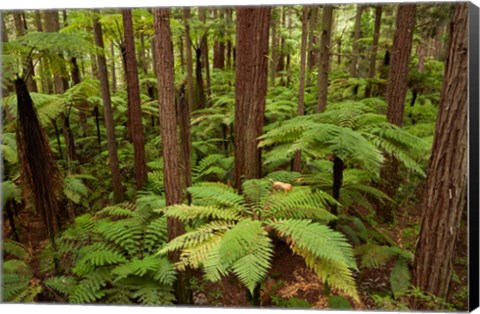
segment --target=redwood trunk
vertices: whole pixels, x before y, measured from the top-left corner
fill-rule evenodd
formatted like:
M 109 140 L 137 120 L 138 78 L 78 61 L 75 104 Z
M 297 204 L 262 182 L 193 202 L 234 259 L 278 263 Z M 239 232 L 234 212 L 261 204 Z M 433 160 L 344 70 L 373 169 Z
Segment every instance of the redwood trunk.
M 305 113 L 304 95 L 305 89 L 305 79 L 306 57 L 307 36 L 308 30 L 307 28 L 308 24 L 308 7 L 304 6 L 303 10 L 302 27 L 301 51 L 300 54 L 300 68 L 299 87 L 298 110 L 298 115 L 304 115 Z M 301 172 L 302 168 L 301 157 L 301 151 L 296 151 L 294 157 L 292 170 L 297 172 Z
M 375 5 L 375 13 L 374 32 L 373 41 L 371 49 L 370 60 L 369 67 L 368 78 L 372 79 L 375 77 L 378 46 L 379 37 L 380 33 L 381 22 L 382 10 L 382 5 Z M 368 82 L 365 92 L 365 98 L 372 96 L 372 84 Z
M 190 8 L 183 8 L 183 15 L 185 26 L 185 48 L 186 52 L 185 54 L 186 58 L 187 72 L 187 87 L 188 105 L 191 111 L 195 110 L 197 106 L 194 102 L 194 97 L 193 74 L 193 67 L 192 48 L 190 36 L 189 26 L 190 12 Z
M 268 66 L 268 40 L 271 9 L 267 7 L 259 8 L 237 8 L 237 22 L 236 45 L 237 49 L 235 95 L 236 104 L 235 113 L 235 187 L 240 190 L 242 178 L 251 179 L 261 177 L 261 151 L 258 147 L 258 137 L 262 134 L 264 122 L 264 116 L 267 86 Z
M 166 202 L 167 206 L 182 203 L 182 191 L 178 159 L 177 135 L 176 122 L 174 80 L 174 60 L 170 29 L 169 14 L 168 9 L 155 8 L 154 11 L 155 51 L 155 66 L 158 74 L 157 79 L 159 102 L 162 148 L 162 152 L 164 163 L 164 169 L 163 167 Z M 181 304 L 189 303 L 189 294 L 187 291 L 187 280 L 184 272 L 179 272 L 178 279 L 175 288 L 176 292 L 177 302 Z M 183 225 L 179 220 L 172 218 L 168 218 L 168 238 L 170 240 L 186 232 Z M 178 259 L 178 251 L 169 257 L 174 261 Z
M 124 195 L 120 173 L 115 136 L 115 132 L 110 92 L 108 78 L 107 65 L 105 56 L 102 52 L 97 55 L 98 73 L 101 86 L 102 96 L 104 111 L 104 117 L 107 134 L 107 144 L 108 148 L 110 169 L 112 173 L 112 181 L 114 202 L 122 202 Z M 93 27 L 95 44 L 101 49 L 104 50 L 103 34 L 102 29 L 97 17 L 95 17 L 93 21 Z
M 145 143 L 142 119 L 140 92 L 137 69 L 133 25 L 132 17 L 130 8 L 122 11 L 124 31 L 125 61 L 126 61 L 126 78 L 128 95 L 130 116 L 131 118 L 132 140 L 134 148 L 134 160 L 136 185 L 137 189 L 142 189 L 147 179 L 147 171 L 145 151 Z
M 428 170 L 425 199 L 422 207 L 424 210 L 421 229 L 415 255 L 414 266 L 414 284 L 424 291 L 442 298 L 447 298 L 453 270 L 452 263 L 455 252 L 455 244 L 459 233 L 462 214 L 466 209 L 467 173 L 467 101 L 468 45 L 467 41 L 468 19 L 468 3 L 457 4 L 450 28 L 450 39 L 441 99 L 434 138 L 434 142 Z M 424 308 L 420 302 L 416 302 L 416 308 Z
M 325 110 L 327 104 L 328 88 L 328 77 L 330 57 L 330 50 L 331 36 L 333 20 L 333 5 L 325 5 L 323 9 L 322 18 L 322 29 L 320 47 L 319 68 L 317 84 L 318 89 L 318 93 L 317 112 L 321 112 Z
M 393 46 L 391 52 L 389 74 L 387 89 L 387 101 L 388 105 L 387 118 L 388 122 L 402 127 L 403 121 L 405 96 L 407 91 L 408 67 L 410 59 L 412 44 L 413 32 L 415 25 L 415 18 L 416 4 L 400 4 L 398 9 L 396 23 L 396 29 Z

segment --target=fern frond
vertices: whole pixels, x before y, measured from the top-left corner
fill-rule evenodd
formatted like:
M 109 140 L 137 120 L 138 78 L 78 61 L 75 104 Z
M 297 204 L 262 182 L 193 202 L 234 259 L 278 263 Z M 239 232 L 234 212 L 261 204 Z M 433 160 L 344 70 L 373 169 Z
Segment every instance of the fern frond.
M 237 194 L 234 189 L 224 184 L 220 183 L 203 182 L 203 183 L 190 187 L 187 190 L 192 196 L 194 204 L 203 205 L 221 206 L 234 207 L 240 207 L 244 203 L 243 197 Z
M 410 285 L 410 281 L 411 277 L 409 266 L 406 260 L 402 258 L 398 258 L 395 263 L 391 271 L 390 278 L 390 283 L 393 294 L 396 299 L 406 293 Z
M 5 253 L 13 256 L 21 260 L 25 260 L 28 256 L 29 254 L 27 248 L 22 244 L 18 242 L 12 240 L 6 239 L 4 239 L 3 244 L 3 249 Z
M 217 219 L 233 221 L 239 220 L 240 218 L 237 213 L 237 212 L 231 209 L 220 209 L 216 207 L 204 206 L 197 206 L 193 205 L 189 206 L 187 205 L 181 204 L 167 207 L 164 211 L 164 214 L 168 217 L 173 217 L 185 222 L 191 221 L 195 219 Z

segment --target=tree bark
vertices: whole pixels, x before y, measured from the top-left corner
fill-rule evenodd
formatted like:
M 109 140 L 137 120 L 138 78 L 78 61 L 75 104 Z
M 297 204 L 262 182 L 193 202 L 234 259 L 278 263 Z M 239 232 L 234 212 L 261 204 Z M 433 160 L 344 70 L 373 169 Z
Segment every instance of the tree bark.
M 358 42 L 360 38 L 361 28 L 361 19 L 364 7 L 360 4 L 357 4 L 354 31 L 352 49 L 352 54 L 350 68 L 350 73 L 352 77 L 357 77 L 358 75 L 358 71 L 357 67 L 358 65 L 358 61 L 359 47 Z
M 121 182 L 121 178 L 115 136 L 115 130 L 114 125 L 110 91 L 109 87 L 107 65 L 104 53 L 104 45 L 102 28 L 98 20 L 98 17 L 94 16 L 93 19 L 93 27 L 95 44 L 103 51 L 97 54 L 98 73 L 101 86 L 102 96 L 104 111 L 104 117 L 107 134 L 107 144 L 108 148 L 110 169 L 112 173 L 113 199 L 115 203 L 121 202 L 124 197 L 123 187 Z
M 310 7 L 309 22 L 308 44 L 307 51 L 308 49 L 307 66 L 306 64 L 307 69 L 306 86 L 310 86 L 312 85 L 310 73 L 314 66 L 315 62 L 315 54 L 316 49 L 314 49 L 315 39 L 316 38 L 314 35 L 316 28 L 318 11 L 319 11 L 317 6 Z
M 258 137 L 262 134 L 264 122 L 264 116 L 267 86 L 268 66 L 268 37 L 271 12 L 269 6 L 259 8 L 237 8 L 237 23 L 236 44 L 237 50 L 235 96 L 235 188 L 240 189 L 243 178 L 248 179 L 261 178 L 261 151 L 258 147 Z
M 190 12 L 190 8 L 187 7 L 183 9 L 183 15 L 185 27 L 185 47 L 186 51 L 185 56 L 186 56 L 187 74 L 187 88 L 188 104 L 190 111 L 196 110 L 196 105 L 194 102 L 194 97 L 193 74 L 193 65 L 192 50 L 192 46 L 190 36 L 189 26 Z
M 455 252 L 455 245 L 460 229 L 461 215 L 466 209 L 467 175 L 467 121 L 468 47 L 467 39 L 468 25 L 468 3 L 458 3 L 456 7 L 450 29 L 450 38 L 442 92 L 435 132 L 432 153 L 429 164 L 425 197 L 422 208 L 424 209 L 421 228 L 414 261 L 414 284 L 423 290 L 442 298 L 447 297 L 452 276 L 453 267 L 452 263 Z M 424 308 L 419 300 L 414 300 L 414 306 L 418 309 Z
M 333 20 L 333 5 L 324 5 L 322 16 L 322 29 L 320 46 L 319 69 L 317 84 L 318 94 L 317 108 L 317 112 L 321 112 L 325 110 L 327 104 L 328 88 L 328 78 L 330 58 L 330 50 L 331 36 Z
M 157 83 L 159 95 L 160 122 L 161 128 L 162 152 L 164 163 L 164 176 L 166 200 L 166 206 L 182 203 L 182 192 L 178 159 L 177 135 L 175 105 L 173 50 L 171 39 L 169 16 L 168 9 L 155 8 L 154 13 L 155 51 L 157 54 L 155 59 L 157 72 Z M 187 287 L 187 280 L 185 272 L 180 272 L 175 286 L 177 302 L 180 304 L 186 304 L 190 303 L 189 293 Z M 179 220 L 172 218 L 168 218 L 168 238 L 170 240 L 186 232 L 183 225 Z M 177 251 L 169 257 L 175 262 L 179 256 Z
M 184 182 L 184 186 L 187 188 L 192 186 L 192 172 L 191 153 L 192 147 L 191 143 L 190 124 L 190 111 L 188 105 L 186 101 L 184 85 L 181 85 L 179 92 L 177 112 L 178 112 L 179 123 L 180 139 L 180 143 L 181 159 L 183 164 L 182 166 Z M 191 196 L 188 193 L 187 195 L 189 205 L 191 202 Z
M 208 28 L 203 35 L 201 41 L 201 55 L 203 60 L 203 64 L 205 68 L 206 80 L 206 89 L 208 98 L 210 99 L 211 95 L 211 90 L 210 67 L 209 59 L 208 36 Z M 207 21 L 207 17 L 208 9 L 206 8 L 201 8 L 199 14 L 200 12 L 200 18 L 203 24 L 205 25 Z M 207 98 L 205 99 L 205 106 L 208 102 Z
M 223 37 L 224 37 L 223 22 L 224 24 L 223 17 L 223 12 L 219 10 L 221 9 L 218 9 L 214 10 L 214 19 L 219 21 L 220 25 L 221 23 L 221 28 L 215 39 L 214 46 L 213 66 L 214 68 L 223 69 L 225 64 L 225 45 Z
M 23 11 L 14 11 L 13 15 L 16 32 L 16 38 L 23 36 L 27 30 Z M 37 84 L 33 78 L 35 75 L 34 66 L 32 61 L 29 57 L 29 59 L 25 60 L 26 64 L 24 64 L 29 75 L 26 79 L 27 88 L 31 92 L 38 92 Z
M 81 83 L 81 78 L 80 71 L 77 60 L 74 56 L 73 58 L 71 58 L 72 71 L 71 76 L 72 76 L 73 84 L 76 85 Z M 82 129 L 82 136 L 86 138 L 88 130 L 87 118 L 85 113 L 83 109 L 79 109 L 79 117 L 80 125 Z
M 382 12 L 382 5 L 375 5 L 375 13 L 374 32 L 373 41 L 371 49 L 370 60 L 369 67 L 368 78 L 372 79 L 375 77 L 378 46 L 378 43 L 380 35 L 381 20 Z M 368 82 L 365 92 L 365 97 L 371 97 L 372 93 L 372 84 Z
M 111 89 L 114 94 L 117 90 L 116 68 L 115 59 L 115 47 L 113 41 L 110 43 L 111 61 L 111 79 L 112 85 Z
M 305 113 L 304 95 L 305 89 L 305 79 L 306 57 L 307 36 L 308 32 L 308 12 L 309 10 L 307 6 L 304 6 L 303 10 L 302 23 L 302 37 L 301 42 L 300 63 L 299 86 L 298 109 L 297 115 L 304 115 Z M 293 163 L 292 170 L 297 172 L 301 172 L 302 168 L 301 157 L 301 151 L 296 151 L 294 157 Z
M 132 135 L 132 140 L 134 148 L 134 159 L 136 186 L 137 189 L 142 189 L 147 179 L 147 171 L 145 151 L 145 143 L 143 126 L 142 121 L 142 117 L 140 93 L 138 78 L 133 25 L 131 9 L 126 9 L 122 11 L 124 31 L 124 39 L 126 66 L 126 76 L 127 88 L 131 121 Z
M 396 29 L 391 55 L 388 84 L 387 87 L 387 100 L 388 106 L 387 117 L 387 121 L 398 126 L 403 126 L 404 105 L 407 89 L 408 71 L 408 67 L 410 59 L 412 44 L 413 32 L 415 25 L 415 18 L 416 4 L 400 4 L 397 12 Z

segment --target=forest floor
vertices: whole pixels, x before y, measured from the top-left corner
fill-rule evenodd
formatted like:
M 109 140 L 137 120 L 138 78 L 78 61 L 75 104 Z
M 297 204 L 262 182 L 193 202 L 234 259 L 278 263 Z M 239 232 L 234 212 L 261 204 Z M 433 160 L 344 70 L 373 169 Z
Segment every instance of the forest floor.
M 306 267 L 305 262 L 301 257 L 292 253 L 286 243 L 278 241 L 275 245 L 275 253 L 271 269 L 261 290 L 261 303 L 263 307 L 282 307 L 289 306 L 299 308 L 309 304 L 312 308 L 323 309 L 328 308 L 328 298 L 324 294 L 325 287 L 321 281 L 313 272 Z M 196 306 L 252 307 L 247 298 L 247 291 L 232 274 L 215 283 L 203 280 L 201 271 L 195 271 L 190 282 L 193 293 L 193 299 Z M 390 292 L 389 277 L 393 261 L 383 267 L 374 269 L 361 268 L 355 275 L 360 299 L 359 303 L 343 295 L 341 291 L 330 290 L 332 295 L 340 295 L 349 301 L 351 308 L 359 310 L 380 309 L 371 296 L 373 293 L 387 296 Z M 38 214 L 33 214 L 32 209 L 23 207 L 19 210 L 16 220 L 18 233 L 22 235 L 20 242 L 26 246 L 31 256 L 39 256 L 40 251 L 48 244 L 48 237 L 44 230 L 42 221 Z M 465 290 L 468 275 L 466 265 L 468 258 L 467 238 L 468 234 L 464 224 L 457 245 L 457 255 L 454 261 L 455 272 L 451 288 L 450 301 L 458 308 L 468 309 L 468 295 Z M 412 210 L 397 214 L 396 225 L 383 225 L 376 226 L 391 236 L 400 246 L 409 241 L 411 247 L 413 239 L 408 239 L 409 233 L 404 231 L 410 229 L 417 225 L 421 218 L 416 210 Z M 3 238 L 11 238 L 12 229 L 7 219 L 2 220 Z M 31 265 L 37 279 L 41 279 L 45 276 L 40 274 L 38 259 L 31 259 Z M 287 303 L 291 298 L 308 302 Z M 51 302 L 51 300 L 44 300 L 41 293 L 39 302 Z M 402 299 L 403 304 L 407 305 L 407 299 Z

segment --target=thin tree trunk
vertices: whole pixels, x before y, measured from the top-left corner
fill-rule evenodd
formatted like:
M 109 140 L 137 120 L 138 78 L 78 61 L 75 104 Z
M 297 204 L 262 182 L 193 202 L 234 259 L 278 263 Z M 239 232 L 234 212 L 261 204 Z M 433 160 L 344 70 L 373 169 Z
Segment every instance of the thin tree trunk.
M 232 66 L 232 51 L 233 47 L 232 46 L 232 42 L 230 38 L 230 36 L 229 35 L 227 40 L 226 55 L 226 66 L 229 70 Z M 226 21 L 228 26 L 232 25 L 233 21 L 232 20 L 232 14 L 233 10 L 231 9 L 226 9 Z M 231 29 L 229 28 L 228 28 L 229 30 Z
M 181 167 L 183 171 L 184 185 L 187 188 L 192 186 L 192 174 L 191 153 L 192 147 L 191 143 L 190 126 L 190 111 L 185 96 L 185 89 L 183 84 L 180 88 L 178 100 L 178 109 L 177 109 L 179 121 L 180 141 L 181 160 L 183 161 L 183 167 Z M 190 194 L 187 194 L 188 204 L 192 203 Z
M 194 101 L 194 97 L 193 74 L 193 69 L 192 48 L 189 27 L 190 12 L 190 8 L 186 7 L 183 10 L 183 15 L 185 27 L 185 47 L 186 51 L 185 56 L 186 54 L 187 76 L 187 87 L 188 105 L 191 111 L 197 110 L 197 105 Z
M 372 79 L 375 77 L 378 46 L 378 43 L 380 35 L 381 20 L 382 12 L 382 5 L 375 5 L 375 13 L 374 32 L 373 41 L 371 49 L 370 60 L 369 67 L 368 78 Z M 371 97 L 372 93 L 372 84 L 368 82 L 365 92 L 365 97 Z
M 107 143 L 108 147 L 110 168 L 112 175 L 113 197 L 115 203 L 121 202 L 124 197 L 123 187 L 121 182 L 121 178 L 115 136 L 115 132 L 112 109 L 110 91 L 109 87 L 107 65 L 104 53 L 104 46 L 102 29 L 97 17 L 93 17 L 93 27 L 95 44 L 102 50 L 97 56 L 98 72 L 101 85 L 105 124 L 107 132 Z
M 140 92 L 137 69 L 133 25 L 131 9 L 126 9 L 122 11 L 124 31 L 124 38 L 126 69 L 126 78 L 132 130 L 132 140 L 134 148 L 134 159 L 136 186 L 137 189 L 142 189 L 147 179 L 147 171 L 145 151 L 145 143 L 142 119 Z
M 236 64 L 235 105 L 235 187 L 240 190 L 242 179 L 261 178 L 261 151 L 258 147 L 258 138 L 263 132 L 265 104 L 266 99 L 268 68 L 268 37 L 271 12 L 269 6 L 259 8 L 237 8 L 237 23 L 236 46 L 238 50 Z
M 114 94 L 117 90 L 116 68 L 115 59 L 115 47 L 113 41 L 112 41 L 110 45 L 111 59 L 111 77 L 112 87 L 112 91 Z
M 76 85 L 81 83 L 81 79 L 80 70 L 78 66 L 77 60 L 75 57 L 71 58 L 72 71 L 71 76 L 72 76 L 73 84 Z M 79 119 L 81 128 L 83 133 L 82 136 L 85 137 L 87 136 L 88 130 L 87 118 L 85 112 L 81 109 L 79 109 Z
M 322 29 L 320 47 L 319 68 L 317 84 L 318 94 L 317 108 L 317 112 L 321 112 L 325 110 L 327 104 L 328 88 L 328 79 L 330 56 L 330 50 L 331 36 L 333 17 L 333 5 L 324 5 L 322 16 Z
M 300 54 L 300 63 L 299 86 L 298 109 L 298 115 L 304 115 L 305 113 L 304 95 L 305 89 L 305 79 L 306 57 L 306 53 L 308 26 L 308 12 L 309 10 L 307 6 L 304 6 L 303 10 L 302 27 L 301 51 Z M 302 168 L 301 157 L 301 151 L 295 151 L 292 170 L 297 172 L 301 172 Z
M 449 46 L 438 116 L 436 124 L 433 147 L 428 170 L 425 198 L 423 204 L 423 214 L 421 228 L 416 250 L 413 268 L 414 272 L 413 283 L 423 291 L 433 294 L 441 298 L 446 298 L 448 294 L 453 272 L 453 260 L 455 253 L 455 244 L 459 233 L 462 214 L 466 209 L 467 175 L 467 128 L 468 44 L 467 40 L 468 20 L 468 3 L 458 3 L 451 24 Z M 419 300 L 414 300 L 413 304 L 415 309 L 423 309 L 424 307 Z
M 210 100 L 211 97 L 211 89 L 210 91 L 211 86 L 210 71 L 209 57 L 208 38 L 208 28 L 207 30 L 202 37 L 201 42 L 201 53 L 206 74 L 206 83 L 207 95 Z M 202 22 L 205 26 L 207 14 L 208 9 L 206 8 L 201 8 L 200 11 L 200 18 Z M 207 101 L 205 98 L 205 103 L 206 105 Z
M 276 66 L 276 72 L 281 72 L 284 70 L 285 66 L 285 60 L 284 56 L 285 46 L 285 38 L 282 36 L 280 36 L 280 48 L 278 54 L 278 62 Z M 287 8 L 285 6 L 281 7 L 282 12 L 281 17 L 281 24 L 283 29 L 285 29 L 286 25 L 286 12 Z
M 358 42 L 360 38 L 361 28 L 361 19 L 364 7 L 360 4 L 357 4 L 355 23 L 354 30 L 352 49 L 352 54 L 350 68 L 350 73 L 352 77 L 357 77 L 358 75 L 358 71 L 357 67 L 358 65 L 358 61 L 359 47 Z
M 217 9 L 215 10 L 214 11 L 214 19 L 218 21 L 222 27 L 217 35 L 215 39 L 214 46 L 213 66 L 214 68 L 223 69 L 225 64 L 225 45 L 223 37 L 224 37 L 223 22 L 224 24 L 223 17 L 223 13 L 221 10 Z
M 16 39 L 26 34 L 27 30 L 23 11 L 13 11 L 14 22 L 16 31 Z M 26 62 L 25 66 L 29 74 L 27 78 L 26 76 L 26 81 L 27 87 L 30 92 L 38 92 L 37 84 L 33 78 L 35 75 L 34 66 L 32 61 L 30 58 L 24 61 Z
M 308 46 L 307 49 L 308 53 L 307 62 L 307 66 L 306 64 L 307 69 L 306 86 L 312 86 L 312 81 L 310 73 L 313 68 L 315 62 L 314 60 L 315 56 L 315 52 L 314 45 L 315 38 L 314 34 L 316 29 L 318 11 L 318 7 L 314 6 L 310 7 L 309 22 Z
M 2 77 L 2 97 L 6 97 L 7 96 L 14 91 L 14 87 L 9 80 L 8 80 L 4 77 Z M 2 39 L 2 43 L 8 43 L 9 40 L 8 35 L 8 31 L 7 31 L 5 19 L 6 15 L 5 11 L 1 12 L 0 11 L 1 16 L 1 20 L 2 24 L 1 29 Z M 9 118 L 10 112 L 6 110 L 5 109 L 8 120 Z
M 198 47 L 195 47 L 196 64 L 195 69 L 195 75 L 197 87 L 196 92 L 197 90 L 197 98 L 198 102 L 197 105 L 197 109 L 202 109 L 206 107 L 206 100 L 203 81 L 202 74 L 202 65 L 201 61 L 202 55 L 202 43 L 200 43 Z
M 180 179 L 180 174 L 178 161 L 177 132 L 175 107 L 174 74 L 174 59 L 171 38 L 169 17 L 169 13 L 168 9 L 154 8 L 155 50 L 157 54 L 156 58 L 156 66 L 158 75 L 157 80 L 159 99 L 162 146 L 162 151 L 164 163 L 164 170 L 163 168 L 165 186 L 166 202 L 167 206 L 182 203 L 182 189 Z M 191 300 L 187 285 L 187 277 L 185 272 L 179 272 L 177 276 L 177 282 L 175 287 L 177 302 L 180 304 L 190 304 Z M 186 232 L 183 225 L 178 219 L 172 218 L 168 218 L 168 238 L 170 240 Z M 170 257 L 174 262 L 178 260 L 179 256 L 179 252 L 174 252 Z
M 275 86 L 276 68 L 277 63 L 278 65 L 278 49 L 277 28 L 277 23 L 276 12 L 275 7 L 272 8 L 271 25 L 272 34 L 271 39 L 271 61 L 272 59 L 270 66 L 270 84 L 273 88 Z

